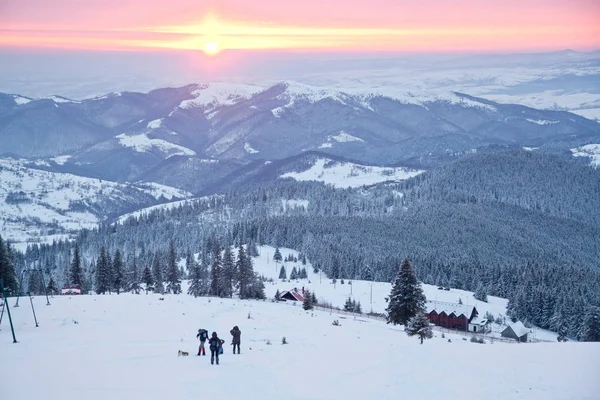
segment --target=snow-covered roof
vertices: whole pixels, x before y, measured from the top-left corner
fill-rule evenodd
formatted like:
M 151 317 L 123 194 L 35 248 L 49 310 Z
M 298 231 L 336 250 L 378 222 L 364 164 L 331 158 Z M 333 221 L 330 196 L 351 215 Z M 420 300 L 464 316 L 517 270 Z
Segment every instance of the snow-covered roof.
M 477 316 L 478 317 L 474 317 L 471 321 L 470 324 L 479 325 L 485 325 L 489 322 L 486 318 Z
M 437 301 L 428 301 L 426 306 L 428 314 L 434 311 L 438 314 L 444 312 L 448 315 L 453 313 L 457 316 L 464 315 L 468 318 L 470 318 L 475 308 L 474 306 L 462 304 Z
M 529 329 L 525 327 L 521 321 L 518 321 L 509 326 L 518 337 L 521 337 L 529 333 Z
M 291 290 L 289 291 L 285 291 L 281 293 L 280 292 L 280 297 L 282 297 L 286 294 L 288 293 L 292 295 L 297 301 L 299 301 L 303 302 L 304 300 L 304 298 L 302 294 L 296 290 Z

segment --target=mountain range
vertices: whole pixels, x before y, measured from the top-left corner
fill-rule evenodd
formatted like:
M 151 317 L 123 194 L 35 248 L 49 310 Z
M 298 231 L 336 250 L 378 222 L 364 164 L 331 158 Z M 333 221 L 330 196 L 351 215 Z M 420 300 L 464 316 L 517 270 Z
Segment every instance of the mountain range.
M 600 124 L 569 112 L 535 109 L 513 104 L 501 104 L 459 93 L 399 93 L 391 88 L 342 90 L 310 86 L 287 81 L 268 87 L 220 83 L 160 89 L 145 93 L 123 92 L 77 101 L 58 96 L 32 100 L 20 95 L 0 94 L 0 154 L 30 159 L 42 159 L 58 171 L 117 181 L 161 180 L 176 175 L 184 182 L 206 172 L 216 176 L 224 176 L 253 161 L 283 159 L 314 150 L 372 165 L 392 165 L 428 168 L 446 163 L 471 152 L 492 147 L 534 147 L 567 154 L 569 149 L 600 141 Z M 183 183 L 181 189 L 194 189 L 192 185 Z M 206 165 L 217 160 L 219 165 Z
M 595 165 L 600 134 L 600 124 L 569 112 L 535 109 L 513 104 L 502 104 L 460 93 L 400 93 L 394 88 L 344 90 L 312 86 L 286 81 L 268 87 L 222 83 L 159 89 L 147 93 L 121 92 L 83 100 L 73 100 L 58 96 L 36 99 L 14 94 L 0 94 L 0 146 L 2 190 L 3 229 L 13 241 L 21 237 L 19 231 L 33 229 L 33 236 L 48 233 L 64 234 L 80 227 L 90 227 L 123 214 L 169 201 L 253 188 L 281 180 L 318 181 L 340 188 L 349 188 L 388 182 L 400 182 L 430 171 L 434 172 L 468 158 L 469 167 L 489 172 L 490 158 L 469 156 L 524 148 L 534 153 L 556 154 L 565 159 Z M 58 186 L 72 189 L 76 196 L 64 195 L 60 207 L 39 196 Z

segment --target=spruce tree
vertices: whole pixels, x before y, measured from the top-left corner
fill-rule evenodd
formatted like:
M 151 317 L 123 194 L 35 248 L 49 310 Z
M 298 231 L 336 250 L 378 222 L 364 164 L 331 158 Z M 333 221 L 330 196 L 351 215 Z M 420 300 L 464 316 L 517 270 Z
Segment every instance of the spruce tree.
M 69 272 L 69 284 L 81 287 L 83 286 L 83 270 L 81 266 L 81 261 L 79 251 L 79 247 L 77 242 L 75 242 L 73 254 L 73 258 L 71 264 Z
M 154 281 L 153 276 L 149 267 L 147 266 L 146 266 L 143 271 L 143 276 L 142 278 L 144 285 L 145 283 L 145 287 L 146 295 L 149 290 L 153 290 Z
M 287 277 L 285 267 L 286 266 L 282 265 L 279 275 L 279 279 L 283 279 L 283 280 L 287 279 Z
M 582 340 L 588 342 L 600 342 L 600 308 L 593 306 L 588 306 L 585 314 L 584 319 L 582 324 L 581 335 Z
M 274 300 L 276 301 L 280 301 L 280 293 L 279 289 L 277 289 L 275 294 L 274 296 Z
M 202 289 L 202 279 L 200 266 L 197 263 L 193 262 L 190 264 L 186 262 L 188 266 L 188 270 L 190 274 L 190 285 L 188 289 L 187 293 L 195 297 L 203 296 Z M 191 255 L 188 255 L 188 260 L 191 261 Z
M 389 303 L 387 309 L 387 323 L 398 324 L 405 324 L 420 311 L 424 310 L 426 300 L 413 268 L 408 260 L 409 259 L 405 259 L 400 268 L 389 297 Z
M 2 279 L 4 283 L 5 288 L 8 293 L 16 293 L 18 290 L 18 281 L 12 258 L 12 252 L 9 243 L 3 241 L 0 235 L 0 279 Z
M 56 284 L 53 276 L 50 276 L 50 278 L 47 287 L 47 291 L 52 294 L 57 294 L 58 292 L 58 288 Z
M 243 246 L 240 244 L 238 251 L 238 257 L 236 263 L 236 268 L 238 272 L 239 276 L 239 293 L 241 299 L 245 299 L 254 297 L 249 287 L 254 283 L 255 278 L 251 258 L 247 257 Z
M 132 263 L 130 270 L 129 277 L 130 275 L 129 284 L 129 291 L 138 295 L 141 290 L 140 281 L 140 276 L 137 264 L 137 258 L 134 250 L 133 254 Z
M 220 279 L 222 275 L 221 268 L 222 268 L 221 251 L 220 247 L 219 242 L 215 240 L 213 244 L 212 259 L 210 275 L 211 276 L 210 283 L 210 295 L 220 297 L 221 293 L 220 292 L 221 286 Z
M 276 263 L 277 263 L 282 261 L 282 256 L 280 252 L 279 247 L 277 247 L 274 254 L 273 259 Z
M 350 312 L 354 311 L 355 305 L 354 301 L 352 300 L 350 296 L 349 296 L 346 301 L 344 305 L 344 310 Z
M 222 268 L 221 285 L 222 285 L 221 292 L 221 297 L 228 297 L 232 298 L 234 290 L 234 276 L 239 279 L 239 276 L 230 246 L 226 246 L 223 256 L 222 264 Z
M 416 315 L 409 320 L 405 328 L 405 332 L 406 332 L 408 336 L 413 336 L 417 335 L 420 339 L 420 344 L 422 344 L 425 338 L 429 339 L 433 337 L 431 325 L 422 311 L 419 311 Z
M 106 251 L 104 247 L 101 247 L 100 254 L 96 264 L 95 285 L 95 290 L 97 294 L 104 294 L 108 291 L 110 286 L 108 272 L 108 261 L 106 255 Z
M 317 305 L 318 303 L 318 301 L 316 295 L 314 291 L 311 291 L 311 302 L 313 305 Z
M 353 311 L 356 313 L 361 314 L 362 314 L 362 309 L 360 301 L 359 301 L 355 303 L 355 306 Z
M 123 262 L 120 250 L 118 248 L 115 253 L 113 261 L 112 276 L 113 281 L 111 282 L 113 290 L 118 294 L 120 294 L 120 292 L 123 288 L 124 284 Z
M 290 279 L 292 280 L 296 280 L 298 279 L 298 275 L 296 267 L 294 266 L 290 275 Z
M 167 281 L 167 287 L 166 289 L 167 293 L 180 294 L 181 292 L 181 284 L 179 270 L 177 266 L 176 258 L 176 254 L 173 241 L 171 240 L 169 248 L 169 252 L 168 261 L 166 281 Z
M 479 284 L 474 294 L 474 298 L 481 301 L 486 302 L 487 302 L 487 292 L 482 284 Z
M 152 268 L 152 272 L 154 284 L 154 293 L 164 294 L 163 275 L 162 269 L 160 261 L 160 254 L 157 252 L 154 257 Z
M 309 290 L 306 290 L 304 296 L 303 305 L 303 309 L 306 310 L 310 310 L 314 308 L 314 306 L 312 302 L 312 299 L 311 294 Z

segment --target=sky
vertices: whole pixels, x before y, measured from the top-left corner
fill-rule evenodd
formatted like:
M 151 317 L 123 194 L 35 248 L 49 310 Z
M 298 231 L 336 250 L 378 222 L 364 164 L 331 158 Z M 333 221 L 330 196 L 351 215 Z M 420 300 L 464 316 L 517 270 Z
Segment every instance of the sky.
M 506 0 L 502 1 L 472 0 L 307 0 L 292 2 L 277 0 L 213 0 L 209 1 L 187 0 L 0 0 L 0 48 L 120 51 L 197 50 L 214 56 L 224 50 L 281 51 L 346 51 L 469 52 L 543 51 L 564 49 L 591 50 L 600 48 L 600 0 Z

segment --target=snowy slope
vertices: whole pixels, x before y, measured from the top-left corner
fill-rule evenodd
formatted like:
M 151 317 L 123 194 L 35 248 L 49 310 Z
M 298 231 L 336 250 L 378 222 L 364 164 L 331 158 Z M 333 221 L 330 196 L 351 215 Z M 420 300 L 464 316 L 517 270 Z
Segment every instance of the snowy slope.
M 24 242 L 28 240 L 37 240 L 41 237 L 70 233 L 82 228 L 92 228 L 109 213 L 132 207 L 142 207 L 163 200 L 190 197 L 190 193 L 170 187 L 153 183 L 131 184 L 123 184 L 64 173 L 58 173 L 29 168 L 26 161 L 10 159 L 0 159 L 0 234 L 6 239 L 16 242 Z
M 422 345 L 396 327 L 368 318 L 346 318 L 320 311 L 306 312 L 290 304 L 193 297 L 186 295 L 123 294 L 99 296 L 56 296 L 47 307 L 43 298 L 34 298 L 39 328 L 35 327 L 30 307 L 11 308 L 18 344 L 13 344 L 5 315 L 0 333 L 2 396 L 12 399 L 35 399 L 84 398 L 88 400 L 125 399 L 246 399 L 279 400 L 283 397 L 298 400 L 398 399 L 399 393 L 406 399 L 448 400 L 469 397 L 491 400 L 597 400 L 597 372 L 600 365 L 600 346 L 595 343 L 544 343 L 529 345 L 498 343 L 483 345 L 466 341 L 455 335 L 437 336 Z M 195 357 L 198 345 L 195 336 L 200 327 L 216 332 L 227 341 L 218 366 L 210 366 L 209 357 Z M 236 324 L 242 331 L 241 355 L 231 355 L 229 331 Z M 177 357 L 178 350 L 189 351 L 190 357 Z M 340 320 L 341 326 L 331 326 L 334 319 Z M 281 345 L 284 335 L 288 344 Z M 569 368 L 558 368 L 558 363 Z
M 300 172 L 289 172 L 281 175 L 280 178 L 291 178 L 298 181 L 320 181 L 338 188 L 357 187 L 389 181 L 401 181 L 415 176 L 423 172 L 422 170 L 414 170 L 402 167 L 387 167 L 365 166 L 348 162 L 340 162 L 323 159 L 317 159 L 310 169 Z
M 224 83 L 210 83 L 212 84 L 198 85 L 197 89 L 192 92 L 194 99 L 183 101 L 178 108 L 185 109 L 210 107 L 213 108 L 222 105 L 231 105 L 237 102 L 248 98 L 265 89 L 262 87 L 251 85 Z
M 571 149 L 574 157 L 588 157 L 590 160 L 590 165 L 597 167 L 600 167 L 600 144 L 587 144 L 589 145 L 582 146 L 577 148 Z
M 122 146 L 131 148 L 135 151 L 140 153 L 149 152 L 158 152 L 162 154 L 166 157 L 174 155 L 179 155 L 192 156 L 196 155 L 196 152 L 188 148 L 160 139 L 149 138 L 148 135 L 144 134 L 132 135 L 121 134 L 116 137 Z M 149 124 L 150 126 L 154 121 Z

